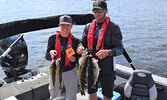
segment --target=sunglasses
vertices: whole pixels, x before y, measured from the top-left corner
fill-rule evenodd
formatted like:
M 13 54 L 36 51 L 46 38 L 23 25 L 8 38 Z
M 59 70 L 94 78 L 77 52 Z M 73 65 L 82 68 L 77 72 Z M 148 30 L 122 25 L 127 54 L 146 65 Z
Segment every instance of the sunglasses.
M 103 9 L 93 9 L 93 11 L 92 9 L 93 13 L 98 13 L 96 12 L 101 13 L 103 12 Z

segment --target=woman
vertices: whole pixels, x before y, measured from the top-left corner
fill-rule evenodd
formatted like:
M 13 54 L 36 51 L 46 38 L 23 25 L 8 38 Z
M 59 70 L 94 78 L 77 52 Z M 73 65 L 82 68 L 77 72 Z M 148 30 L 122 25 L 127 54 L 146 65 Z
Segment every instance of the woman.
M 60 31 L 57 31 L 56 34 L 53 35 L 49 37 L 47 49 L 45 57 L 48 60 L 52 60 L 52 61 L 58 58 L 61 58 L 61 65 L 60 70 L 62 73 L 62 80 L 63 86 L 64 86 L 66 91 L 66 95 L 68 99 L 69 100 L 76 100 L 77 88 L 78 85 L 77 84 L 78 78 L 77 73 L 76 62 L 78 61 L 79 55 L 78 56 L 75 52 L 77 48 L 79 43 L 79 39 L 75 38 L 72 34 L 71 32 L 72 26 L 72 18 L 69 16 L 65 15 L 60 17 L 59 22 Z M 50 79 L 50 86 L 51 88 L 49 89 L 50 93 L 50 99 L 56 98 L 56 97 L 60 95 L 61 91 L 59 89 L 59 85 L 56 79 L 55 86 L 55 90 L 53 89 L 53 85 Z

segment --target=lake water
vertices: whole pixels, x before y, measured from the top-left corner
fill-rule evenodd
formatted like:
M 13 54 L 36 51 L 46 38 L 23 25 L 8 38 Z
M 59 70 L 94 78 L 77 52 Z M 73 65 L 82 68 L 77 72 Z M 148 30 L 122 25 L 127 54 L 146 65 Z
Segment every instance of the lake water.
M 123 39 L 124 46 L 132 60 L 134 65 L 136 69 L 144 69 L 150 71 L 155 74 L 165 77 L 167 77 L 167 26 L 167 4 L 166 0 L 107 0 L 108 7 L 109 11 L 107 15 L 111 18 L 111 20 L 119 25 L 122 31 Z M 92 13 L 92 0 L 0 0 L 0 23 L 10 22 L 10 21 L 34 18 L 46 17 L 51 16 L 63 14 L 81 14 Z M 29 59 L 27 68 L 33 68 L 37 69 L 43 67 L 49 66 L 49 62 L 44 59 L 48 38 L 48 37 L 55 33 L 56 30 L 59 30 L 59 28 L 52 28 L 44 30 L 24 33 L 24 37 L 27 43 L 28 47 Z M 72 32 L 76 37 L 81 38 L 84 27 L 84 25 L 73 25 Z M 129 66 L 129 64 L 124 57 L 125 56 L 121 56 L 117 57 L 117 63 L 124 65 Z M 4 76 L 2 69 L 0 69 L 0 77 L 3 78 Z

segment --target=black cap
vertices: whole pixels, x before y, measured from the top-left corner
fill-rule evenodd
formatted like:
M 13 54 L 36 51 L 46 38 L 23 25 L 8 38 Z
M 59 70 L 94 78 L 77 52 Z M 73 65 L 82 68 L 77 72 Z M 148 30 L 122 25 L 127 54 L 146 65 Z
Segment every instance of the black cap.
M 93 3 L 93 9 L 96 8 L 103 9 L 107 9 L 107 5 L 105 1 L 97 0 Z
M 60 17 L 59 21 L 59 25 L 62 24 L 68 24 L 72 25 L 72 18 L 70 16 L 64 15 Z

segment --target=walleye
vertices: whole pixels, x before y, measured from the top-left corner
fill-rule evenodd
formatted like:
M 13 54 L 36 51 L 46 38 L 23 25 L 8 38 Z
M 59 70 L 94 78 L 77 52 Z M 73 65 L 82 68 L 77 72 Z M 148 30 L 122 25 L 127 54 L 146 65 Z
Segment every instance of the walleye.
M 55 78 L 56 72 L 56 67 L 55 60 L 52 60 L 49 68 L 51 79 L 52 80 L 53 90 L 55 90 L 55 80 L 56 82 Z M 50 89 L 50 86 L 49 87 Z
M 56 75 L 59 86 L 59 90 L 63 91 L 62 90 L 62 84 L 61 86 L 62 78 L 62 73 L 60 69 L 61 67 L 61 58 L 58 58 L 56 61 Z
M 83 57 L 79 58 L 79 66 L 77 72 L 78 70 L 78 83 L 80 87 L 80 89 L 81 95 L 85 95 L 84 87 L 85 83 L 86 74 L 87 60 L 87 56 L 81 56 Z
M 93 74 L 94 82 L 93 80 L 92 88 L 96 88 L 96 84 L 98 80 L 99 73 L 100 69 L 97 62 L 98 62 L 98 60 L 94 58 L 92 58 L 92 62 Z

